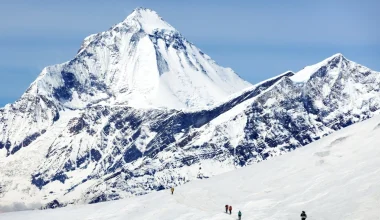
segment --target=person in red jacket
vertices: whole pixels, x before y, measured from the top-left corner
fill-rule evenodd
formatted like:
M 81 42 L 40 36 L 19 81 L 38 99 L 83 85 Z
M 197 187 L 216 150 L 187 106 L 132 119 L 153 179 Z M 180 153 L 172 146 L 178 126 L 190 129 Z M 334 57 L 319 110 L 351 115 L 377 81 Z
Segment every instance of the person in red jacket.
M 225 205 L 225 210 L 227 214 L 228 212 L 228 210 L 229 206 L 227 205 Z
M 232 209 L 232 206 L 229 206 L 229 211 L 231 216 Z

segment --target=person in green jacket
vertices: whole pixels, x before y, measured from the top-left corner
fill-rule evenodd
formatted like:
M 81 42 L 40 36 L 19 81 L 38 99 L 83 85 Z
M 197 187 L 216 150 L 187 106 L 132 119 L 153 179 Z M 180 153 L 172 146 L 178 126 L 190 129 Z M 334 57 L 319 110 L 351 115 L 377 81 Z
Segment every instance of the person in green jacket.
M 241 220 L 242 212 L 240 210 L 238 213 L 238 219 Z

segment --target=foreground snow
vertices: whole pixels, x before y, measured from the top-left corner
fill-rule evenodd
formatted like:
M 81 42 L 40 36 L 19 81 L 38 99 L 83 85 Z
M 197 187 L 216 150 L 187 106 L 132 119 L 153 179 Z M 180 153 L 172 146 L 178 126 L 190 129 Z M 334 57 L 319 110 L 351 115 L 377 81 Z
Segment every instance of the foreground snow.
M 90 205 L 72 206 L 60 209 L 39 211 L 28 211 L 0 214 L 0 219 L 15 220 L 28 219 L 32 220 L 49 219 L 113 220 L 120 219 L 171 219 L 185 220 L 206 219 L 222 220 L 227 219 L 236 219 L 238 210 L 243 211 L 243 219 L 299 219 L 300 211 L 305 210 L 309 216 L 308 220 L 315 219 L 321 220 L 326 219 L 376 219 L 380 214 L 379 208 L 380 202 L 380 138 L 380 116 L 365 121 L 351 126 L 313 143 L 283 156 L 208 179 L 195 181 L 177 188 L 173 196 L 167 191 L 156 192 L 143 196 L 127 199 Z M 223 213 L 225 204 L 230 204 L 234 207 L 232 216 Z

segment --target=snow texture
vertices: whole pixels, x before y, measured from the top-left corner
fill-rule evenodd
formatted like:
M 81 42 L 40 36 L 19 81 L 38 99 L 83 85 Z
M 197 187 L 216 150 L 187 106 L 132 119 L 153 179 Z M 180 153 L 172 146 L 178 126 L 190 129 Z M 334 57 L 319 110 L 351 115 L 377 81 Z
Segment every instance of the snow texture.
M 347 59 L 341 54 L 334 55 L 322 62 L 295 73 L 289 71 L 253 86 L 240 79 L 232 70 L 220 67 L 151 10 L 138 8 L 125 20 L 107 31 L 87 37 L 75 58 L 69 62 L 45 68 L 36 80 L 19 100 L 0 109 L 0 211 L 33 208 L 37 205 L 47 208 L 53 208 L 75 204 L 82 204 L 127 198 L 162 190 L 200 179 L 204 179 L 281 155 L 313 142 L 340 129 L 380 114 L 380 74 Z
M 86 219 L 109 220 L 114 219 L 175 220 L 192 220 L 196 219 L 219 220 L 237 219 L 237 211 L 242 210 L 242 219 L 300 219 L 301 210 L 305 210 L 310 220 L 322 220 L 339 219 L 352 220 L 377 219 L 379 215 L 380 181 L 380 148 L 379 129 L 375 129 L 380 122 L 380 116 L 376 117 L 341 130 L 331 135 L 302 148 L 277 158 L 220 175 L 204 180 L 198 180 L 176 188 L 172 196 L 168 190 L 153 193 L 139 197 L 88 205 L 71 205 L 67 207 L 53 210 L 29 211 L 0 214 L 0 220 L 74 219 Z M 224 204 L 233 206 L 232 215 L 224 213 Z

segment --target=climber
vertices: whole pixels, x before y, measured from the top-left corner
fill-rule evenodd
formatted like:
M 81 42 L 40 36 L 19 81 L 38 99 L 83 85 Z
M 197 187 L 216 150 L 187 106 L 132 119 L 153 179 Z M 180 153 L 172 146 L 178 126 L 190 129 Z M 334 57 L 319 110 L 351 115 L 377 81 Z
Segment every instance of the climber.
M 225 210 L 227 214 L 228 212 L 228 207 L 230 206 L 226 205 L 225 206 Z
M 238 213 L 238 219 L 241 220 L 242 212 L 240 210 Z
M 173 196 L 174 191 L 174 187 L 172 187 L 171 189 L 171 193 Z
M 302 220 L 306 220 L 307 216 L 305 212 L 306 211 L 302 211 L 301 215 L 300 215 Z
M 229 211 L 231 216 L 232 209 L 232 206 L 229 206 Z

